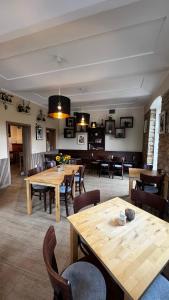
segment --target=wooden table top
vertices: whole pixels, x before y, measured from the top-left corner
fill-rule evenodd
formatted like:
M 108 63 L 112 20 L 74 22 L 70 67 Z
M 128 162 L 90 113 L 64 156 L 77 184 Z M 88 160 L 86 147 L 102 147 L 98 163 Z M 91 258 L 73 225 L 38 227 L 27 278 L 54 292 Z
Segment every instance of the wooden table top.
M 143 173 L 147 175 L 156 176 L 160 174 L 156 171 L 154 170 L 153 170 L 138 168 L 129 168 L 129 177 L 132 178 L 130 177 L 136 178 L 140 178 L 140 173 Z
M 103 264 L 111 275 L 128 296 L 135 300 L 139 299 L 144 292 L 154 279 L 158 275 L 169 260 L 169 223 L 166 222 L 119 198 L 115 198 L 68 217 L 68 219 L 73 226 L 74 229 L 83 237 L 92 250 Z M 124 226 L 117 225 L 116 219 L 119 215 L 120 211 L 124 211 L 127 208 L 133 208 L 136 213 L 135 221 L 129 222 Z
M 57 172 L 57 167 L 51 168 L 49 169 L 34 175 L 29 177 L 25 178 L 25 180 L 30 182 L 31 183 L 44 185 L 43 184 L 50 186 L 54 186 L 59 185 L 63 182 L 65 174 L 66 175 L 71 175 L 73 172 L 77 172 L 80 166 L 81 165 L 69 165 L 69 164 L 64 166 L 64 171 L 61 171 Z

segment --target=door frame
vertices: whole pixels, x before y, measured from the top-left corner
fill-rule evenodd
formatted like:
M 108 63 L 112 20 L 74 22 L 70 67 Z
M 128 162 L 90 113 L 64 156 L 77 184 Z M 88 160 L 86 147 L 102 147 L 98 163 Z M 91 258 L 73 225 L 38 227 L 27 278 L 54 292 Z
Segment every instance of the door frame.
M 6 132 L 7 144 L 8 162 L 9 162 L 8 165 L 8 169 L 10 180 L 9 184 L 11 184 L 11 174 L 10 159 L 9 147 L 8 138 L 9 138 L 8 135 L 8 129 L 9 125 L 14 126 L 18 126 L 25 127 L 29 128 L 30 132 L 29 150 L 30 156 L 31 158 L 32 151 L 31 153 L 32 145 L 31 130 L 31 125 L 29 124 L 22 123 L 10 121 L 6 121 Z

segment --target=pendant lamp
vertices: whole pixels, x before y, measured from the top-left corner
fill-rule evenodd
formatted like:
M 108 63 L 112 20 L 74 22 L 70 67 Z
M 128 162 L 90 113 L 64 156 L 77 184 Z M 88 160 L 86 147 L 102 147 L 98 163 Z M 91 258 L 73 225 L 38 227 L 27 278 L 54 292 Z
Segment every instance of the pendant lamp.
M 89 125 L 90 119 L 90 114 L 86 113 L 84 113 L 78 112 L 80 113 L 76 113 L 76 125 L 82 126 L 86 126 Z
M 67 97 L 60 95 L 60 89 L 59 91 L 59 95 L 54 95 L 50 96 L 48 100 L 49 100 L 48 105 L 48 116 L 52 118 L 63 119 L 68 118 L 70 115 L 70 99 Z

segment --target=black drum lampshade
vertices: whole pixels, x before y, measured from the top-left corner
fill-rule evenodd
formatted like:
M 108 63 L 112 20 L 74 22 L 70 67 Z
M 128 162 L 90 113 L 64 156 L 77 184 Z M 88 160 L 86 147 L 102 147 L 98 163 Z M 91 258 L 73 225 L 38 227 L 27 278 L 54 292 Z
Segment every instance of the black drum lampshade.
M 48 100 L 49 100 L 48 105 L 48 116 L 52 118 L 60 119 L 64 119 L 69 117 L 70 115 L 70 99 L 67 97 L 60 95 L 52 95 L 54 96 L 50 96 Z
M 79 112 L 81 113 L 76 113 L 76 125 L 82 126 L 86 126 L 89 125 L 90 119 L 90 114 L 87 113 L 83 113 Z

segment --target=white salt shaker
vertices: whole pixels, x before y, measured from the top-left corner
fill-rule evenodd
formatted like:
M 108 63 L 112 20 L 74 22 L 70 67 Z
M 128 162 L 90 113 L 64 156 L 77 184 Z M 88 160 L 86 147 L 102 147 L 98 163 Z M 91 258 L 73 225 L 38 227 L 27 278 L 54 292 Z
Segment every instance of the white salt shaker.
M 126 216 L 124 212 L 122 211 L 121 210 L 120 215 L 118 219 L 118 220 L 119 225 L 123 225 L 122 226 L 126 224 Z

